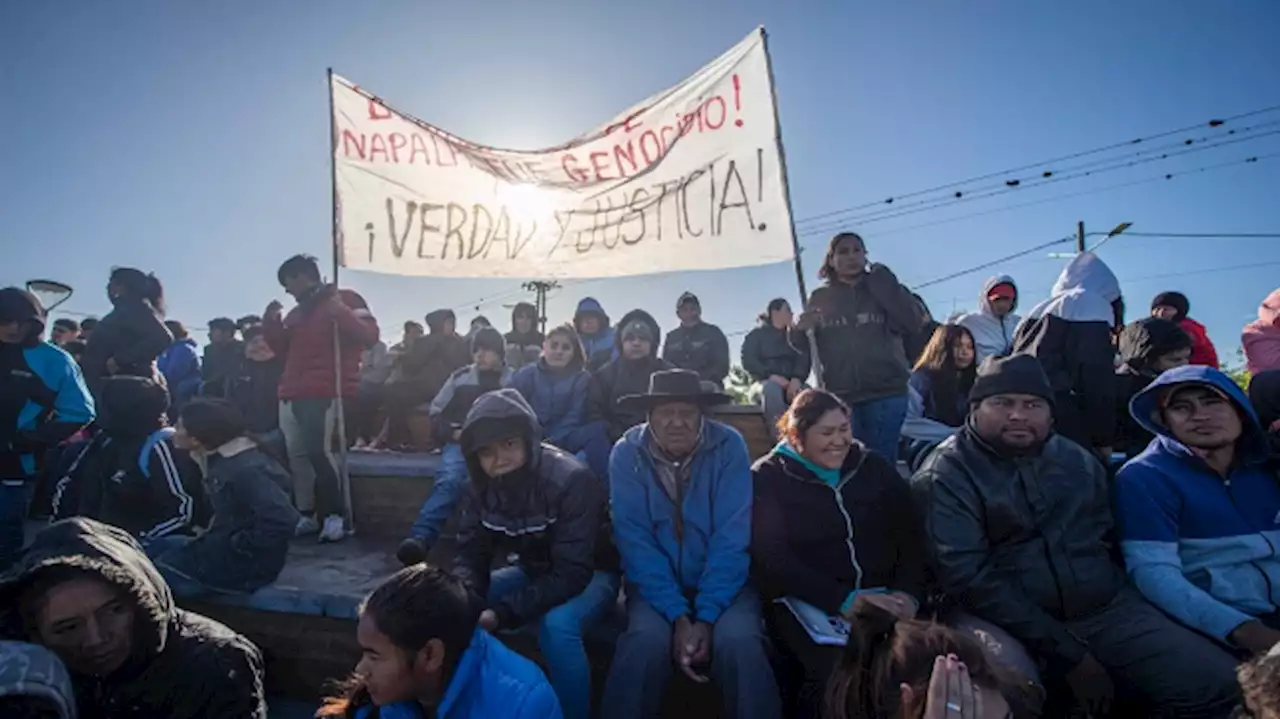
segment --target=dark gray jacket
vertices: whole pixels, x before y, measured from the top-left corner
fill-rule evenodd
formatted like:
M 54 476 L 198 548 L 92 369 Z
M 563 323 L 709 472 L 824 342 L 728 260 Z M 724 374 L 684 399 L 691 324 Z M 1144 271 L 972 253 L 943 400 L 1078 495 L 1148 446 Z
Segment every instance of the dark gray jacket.
M 702 322 L 691 327 L 679 326 L 666 335 L 663 347 L 663 359 L 678 368 L 697 372 L 700 379 L 721 385 L 731 369 L 728 340 L 717 325 Z
M 535 414 L 519 392 L 513 389 L 502 389 L 482 395 L 472 407 L 463 426 L 461 442 L 471 478 L 462 503 L 453 572 L 482 597 L 487 597 L 493 560 L 515 554 L 521 567 L 533 581 L 515 594 L 501 599 L 493 607 L 502 628 L 516 627 L 535 619 L 584 591 L 596 569 L 617 571 L 619 562 L 610 538 L 607 508 L 608 493 L 603 480 L 596 478 L 587 466 L 571 454 L 542 442 L 542 431 Z M 478 464 L 474 435 L 477 423 L 489 421 L 515 421 L 521 424 L 529 460 L 524 467 L 493 482 Z
M 235 592 L 252 592 L 274 581 L 283 567 L 299 516 L 285 490 L 289 483 L 289 476 L 282 467 L 247 438 L 240 438 L 220 447 L 206 458 L 205 490 L 212 506 L 213 515 L 209 530 L 181 548 L 165 554 L 159 562 L 214 589 Z
M 937 446 L 911 480 L 934 548 L 937 576 L 946 595 L 969 612 L 1001 626 L 1059 672 L 1075 667 L 1089 649 L 1062 622 L 1094 614 L 1112 602 L 1126 581 L 1113 556 L 1114 524 L 1105 470 L 1095 457 L 1076 443 L 1058 435 L 1051 436 L 1037 457 L 1006 458 L 978 436 L 970 424 Z
M 808 339 L 803 332 L 779 329 L 767 324 L 753 329 L 745 338 L 741 351 L 742 368 L 757 381 L 764 382 L 773 374 L 788 379 L 808 380 L 811 367 Z
M 823 369 L 824 387 L 849 401 L 859 402 L 906 395 L 909 367 L 902 340 L 922 328 L 923 317 L 919 304 L 888 268 L 877 265 L 852 286 L 833 281 L 815 290 L 807 306 L 821 308 L 822 316 L 816 331 L 818 353 Z

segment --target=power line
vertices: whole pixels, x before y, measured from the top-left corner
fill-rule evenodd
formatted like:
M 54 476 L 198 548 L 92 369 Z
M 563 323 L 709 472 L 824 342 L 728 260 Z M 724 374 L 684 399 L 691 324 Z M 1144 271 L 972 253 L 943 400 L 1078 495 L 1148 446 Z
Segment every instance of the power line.
M 1175 233 L 1153 232 L 1131 232 L 1125 231 L 1124 236 L 1162 238 L 1191 238 L 1214 239 L 1273 239 L 1280 238 L 1280 233 Z
M 1253 263 L 1213 268 L 1201 269 L 1144 276 L 1125 280 L 1126 283 L 1134 283 L 1151 280 L 1164 279 L 1187 276 L 1198 276 L 1202 274 L 1228 272 L 1275 266 L 1280 266 L 1280 261 L 1271 261 L 1273 262 Z
M 1074 237 L 1069 236 L 1049 241 L 1006 256 L 998 259 L 987 262 L 912 286 L 916 290 L 953 279 L 985 269 L 1059 244 L 1074 241 Z
M 854 211 L 890 204 L 898 201 L 1032 169 L 1055 163 L 1063 162 L 1156 140 L 1204 127 L 1215 128 L 1234 121 L 1280 110 L 1280 104 L 1239 114 L 1222 119 L 1213 119 L 1135 139 L 1111 144 L 1092 149 L 1068 154 L 1053 158 L 951 182 L 920 190 L 862 204 L 830 211 L 797 221 L 797 223 L 810 222 Z

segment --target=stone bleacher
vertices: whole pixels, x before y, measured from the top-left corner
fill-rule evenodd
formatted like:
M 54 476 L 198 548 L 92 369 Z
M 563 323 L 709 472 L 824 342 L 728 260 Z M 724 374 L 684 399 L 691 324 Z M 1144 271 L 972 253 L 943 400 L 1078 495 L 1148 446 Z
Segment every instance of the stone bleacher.
M 222 621 L 251 639 L 262 649 L 266 660 L 269 695 L 314 702 L 327 681 L 347 676 L 360 658 L 355 628 L 357 605 L 380 581 L 400 567 L 393 554 L 397 543 L 407 535 L 419 508 L 430 492 L 439 455 L 351 452 L 348 462 L 356 535 L 339 544 L 318 545 L 311 539 L 296 540 L 291 548 L 287 564 L 276 582 L 250 595 L 220 595 L 199 600 L 178 600 L 182 606 Z M 744 435 L 753 458 L 766 454 L 773 444 L 758 407 L 730 406 L 716 409 L 716 418 L 735 427 Z M 445 535 L 433 550 L 430 561 L 448 567 L 453 549 L 452 533 L 447 526 Z M 533 654 L 536 647 L 515 642 L 518 650 Z

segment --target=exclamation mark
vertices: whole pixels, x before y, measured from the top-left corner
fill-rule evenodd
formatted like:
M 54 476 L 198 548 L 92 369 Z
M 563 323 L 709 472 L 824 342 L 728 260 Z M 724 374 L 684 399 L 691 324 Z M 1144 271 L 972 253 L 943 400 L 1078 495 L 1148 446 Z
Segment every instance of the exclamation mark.
M 741 89 L 740 78 L 738 74 L 734 74 L 732 77 L 732 81 L 734 90 L 734 98 L 735 108 L 740 115 L 742 107 L 741 102 Z M 736 127 L 742 127 L 744 123 L 740 116 L 735 122 Z

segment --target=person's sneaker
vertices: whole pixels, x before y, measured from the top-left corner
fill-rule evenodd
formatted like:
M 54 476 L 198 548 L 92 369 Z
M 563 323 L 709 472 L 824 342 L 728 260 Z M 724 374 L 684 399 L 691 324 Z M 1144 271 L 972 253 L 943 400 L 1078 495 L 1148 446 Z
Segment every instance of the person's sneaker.
M 402 541 L 397 550 L 396 555 L 397 559 L 405 566 L 410 566 L 425 562 L 429 553 L 429 549 L 422 540 L 414 537 L 410 537 Z
M 313 515 L 304 514 L 300 518 L 295 528 L 295 536 L 299 537 L 317 533 L 320 527 L 316 519 Z
M 345 539 L 346 533 L 344 521 L 342 516 L 334 514 L 326 517 L 318 538 L 318 542 L 337 542 Z

